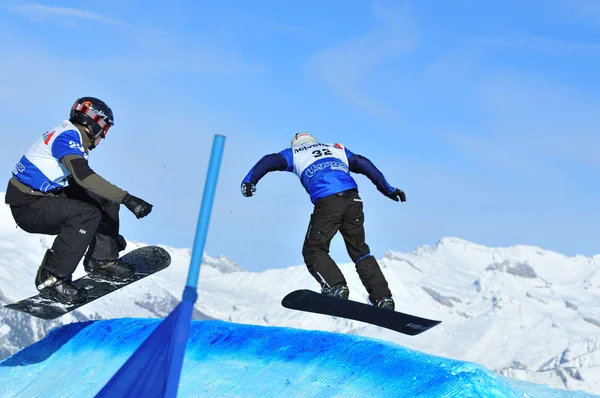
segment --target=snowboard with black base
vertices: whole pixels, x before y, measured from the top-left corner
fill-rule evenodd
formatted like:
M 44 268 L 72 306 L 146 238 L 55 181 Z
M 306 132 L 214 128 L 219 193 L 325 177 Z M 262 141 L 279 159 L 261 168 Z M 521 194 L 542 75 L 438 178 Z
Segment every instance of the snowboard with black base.
M 17 310 L 39 318 L 48 320 L 55 319 L 110 293 L 125 287 L 133 283 L 168 267 L 171 262 L 171 257 L 165 249 L 155 246 L 146 246 L 132 251 L 119 258 L 116 262 L 121 268 L 123 274 L 113 275 L 102 271 L 102 267 L 99 263 L 96 268 L 86 270 L 92 272 L 71 282 L 78 289 L 85 289 L 85 293 L 76 301 L 72 303 L 67 303 L 55 291 L 61 287 L 44 288 L 42 285 L 39 294 L 3 307 L 5 308 Z M 130 275 L 126 275 L 131 269 L 135 270 Z M 72 284 L 68 283 L 65 288 Z
M 363 322 L 393 330 L 406 335 L 418 335 L 441 323 L 441 321 L 428 319 L 392 310 L 320 293 L 305 289 L 301 289 L 292 292 L 284 297 L 281 304 L 286 308 L 308 312 L 340 317 Z

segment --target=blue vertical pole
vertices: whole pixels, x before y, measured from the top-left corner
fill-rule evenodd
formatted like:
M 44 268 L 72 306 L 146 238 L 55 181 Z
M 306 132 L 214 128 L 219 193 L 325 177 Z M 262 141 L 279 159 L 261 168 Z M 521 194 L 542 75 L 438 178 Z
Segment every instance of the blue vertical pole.
M 116 373 L 96 396 L 98 398 L 118 396 L 141 396 L 155 398 L 176 398 L 189 331 L 194 303 L 197 297 L 197 285 L 210 217 L 225 140 L 225 136 L 215 135 L 201 207 L 187 282 L 183 295 L 183 299 L 175 309 L 151 334 Z
M 212 152 L 200 211 L 190 265 L 186 287 L 196 289 L 200 272 L 201 263 L 205 245 L 212 207 L 216 188 L 222 155 L 224 149 L 225 137 L 220 135 L 216 135 L 213 142 Z
M 197 297 L 197 285 L 207 234 L 218 177 L 224 147 L 225 137 L 220 135 L 215 135 L 212 150 L 197 226 L 186 286 L 183 295 L 183 300 L 179 305 L 182 315 L 181 322 L 186 322 L 184 327 L 183 323 L 173 331 L 173 341 L 172 354 L 166 386 L 165 398 L 175 398 L 177 393 L 189 331 L 193 306 Z

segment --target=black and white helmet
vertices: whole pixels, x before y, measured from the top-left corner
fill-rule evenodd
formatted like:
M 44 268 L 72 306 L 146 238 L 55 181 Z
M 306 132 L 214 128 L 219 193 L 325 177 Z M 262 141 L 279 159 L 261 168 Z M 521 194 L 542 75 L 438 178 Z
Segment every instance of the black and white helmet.
M 78 124 L 88 127 L 89 135 L 93 145 L 98 138 L 105 138 L 108 131 L 114 124 L 114 119 L 112 110 L 107 104 L 98 98 L 90 97 L 81 97 L 75 102 L 71 109 L 69 119 L 71 123 Z

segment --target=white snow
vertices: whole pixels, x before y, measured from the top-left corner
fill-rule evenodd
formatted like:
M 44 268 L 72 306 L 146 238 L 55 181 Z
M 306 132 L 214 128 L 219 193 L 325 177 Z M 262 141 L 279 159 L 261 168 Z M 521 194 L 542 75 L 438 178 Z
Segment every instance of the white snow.
M 303 265 L 257 272 L 247 272 L 229 258 L 204 256 L 199 283 L 199 296 L 195 309 L 210 317 L 239 323 L 282 326 L 340 332 L 378 338 L 399 343 L 407 347 L 440 356 L 476 362 L 507 376 L 564 389 L 579 389 L 591 392 L 600 391 L 600 257 L 569 256 L 535 247 L 520 245 L 503 248 L 490 248 L 454 237 L 446 237 L 432 246 L 426 245 L 407 253 L 389 251 L 379 260 L 395 298 L 397 310 L 443 321 L 439 326 L 418 336 L 405 336 L 388 330 L 349 320 L 288 310 L 280 305 L 281 299 L 292 290 L 303 288 L 318 290 L 318 285 Z M 186 280 L 191 253 L 189 249 L 165 247 L 172 255 L 172 264 L 168 269 L 100 299 L 53 323 L 27 318 L 11 311 L 1 310 L 0 329 L 4 348 L 12 352 L 19 348 L 17 336 L 24 333 L 37 339 L 43 338 L 49 326 L 87 318 L 144 317 L 164 317 L 180 299 Z M 8 207 L 2 204 L 0 208 L 0 303 L 5 304 L 37 293 L 33 283 L 37 266 L 55 237 L 28 234 L 16 228 Z M 340 264 L 349 284 L 351 299 L 367 303 L 367 295 L 351 263 Z M 129 240 L 127 251 L 145 244 Z M 84 274 L 81 265 L 74 276 Z

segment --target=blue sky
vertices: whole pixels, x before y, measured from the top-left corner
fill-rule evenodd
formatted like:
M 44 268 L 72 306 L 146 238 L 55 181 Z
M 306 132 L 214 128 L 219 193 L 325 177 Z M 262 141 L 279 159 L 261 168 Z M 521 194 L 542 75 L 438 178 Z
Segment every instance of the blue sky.
M 74 1 L 30 2 L 0 0 L 0 168 L 8 180 L 14 164 L 37 136 L 64 119 L 74 99 L 88 94 L 104 99 L 114 109 L 116 125 L 89 161 L 97 173 L 155 205 L 152 215 L 139 221 L 125 210 L 121 228 L 128 239 L 187 248 L 192 245 L 213 136 L 222 133 L 227 139 L 206 250 L 209 255 L 228 255 L 249 271 L 303 264 L 301 246 L 313 205 L 294 174 L 281 172 L 269 174 L 259 183 L 256 197 L 243 198 L 238 185 L 260 156 L 285 149 L 295 131 L 310 131 L 323 142 L 339 142 L 371 159 L 384 173 L 391 184 L 406 191 L 407 203 L 396 203 L 381 195 L 365 176 L 356 176 L 365 204 L 367 241 L 376 257 L 388 250 L 407 251 L 450 235 L 487 245 L 531 244 L 569 254 L 599 254 L 598 242 L 600 86 L 597 69 L 600 58 L 600 1 L 570 0 L 481 2 L 473 0 L 445 1 L 252 1 L 106 1 L 92 4 Z M 333 239 L 332 254 L 338 262 L 349 262 L 340 236 Z

